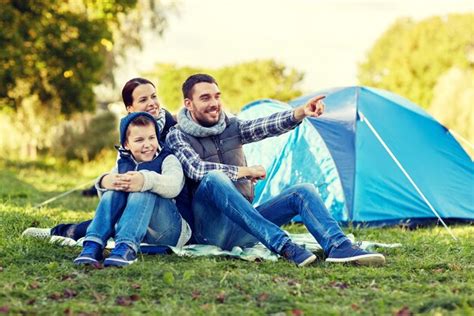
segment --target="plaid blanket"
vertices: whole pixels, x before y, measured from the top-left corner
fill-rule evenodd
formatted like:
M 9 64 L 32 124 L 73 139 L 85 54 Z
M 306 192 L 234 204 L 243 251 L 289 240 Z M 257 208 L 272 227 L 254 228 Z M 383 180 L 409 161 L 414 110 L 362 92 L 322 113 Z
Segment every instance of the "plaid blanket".
M 225 256 L 232 257 L 248 261 L 253 261 L 264 260 L 277 261 L 279 257 L 277 254 L 273 253 L 260 243 L 252 247 L 248 248 L 234 247 L 231 251 L 223 250 L 217 246 L 197 244 L 191 245 L 186 245 L 181 248 L 166 246 L 146 244 L 142 243 L 140 247 L 141 252 L 145 254 L 168 254 L 173 253 L 179 256 L 187 257 L 210 256 Z M 322 248 L 310 233 L 304 233 L 302 234 L 289 234 L 290 238 L 296 243 L 315 253 L 322 253 Z M 370 250 L 377 248 L 390 248 L 401 247 L 402 245 L 398 243 L 392 243 L 390 244 L 371 241 L 356 241 L 354 235 L 350 234 L 346 236 L 353 242 L 363 249 Z M 64 246 L 82 246 L 83 238 L 76 241 L 72 239 L 58 236 L 52 236 L 50 242 Z M 106 248 L 111 249 L 115 246 L 113 239 L 108 241 Z

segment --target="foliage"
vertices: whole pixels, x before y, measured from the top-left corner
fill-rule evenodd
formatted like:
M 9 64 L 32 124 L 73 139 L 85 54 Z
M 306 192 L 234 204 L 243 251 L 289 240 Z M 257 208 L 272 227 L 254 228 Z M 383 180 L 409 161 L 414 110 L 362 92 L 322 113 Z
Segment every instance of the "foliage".
M 95 115 L 85 114 L 75 116 L 72 120 L 66 121 L 56 129 L 56 137 L 51 147 L 51 154 L 55 157 L 62 158 L 68 160 L 78 159 L 82 161 L 88 161 L 94 159 L 105 149 L 111 149 L 114 144 L 118 144 L 118 136 L 117 117 L 112 112 L 102 111 Z
M 454 130 L 456 134 L 460 134 L 466 140 L 459 139 L 460 144 L 465 146 L 466 151 L 474 158 L 474 149 L 467 144 L 465 140 L 472 144 L 474 144 L 474 109 L 473 105 L 474 99 L 474 69 L 461 69 L 453 67 L 440 77 L 435 86 L 432 104 L 428 110 L 432 115 L 444 125 Z
M 425 108 L 429 107 L 433 98 L 433 89 L 439 77 L 449 69 L 455 66 L 461 69 L 474 69 L 474 13 L 468 14 L 454 14 L 443 17 L 434 17 L 418 22 L 408 19 L 400 19 L 385 32 L 377 41 L 368 53 L 366 61 L 359 65 L 358 77 L 361 84 L 386 89 L 404 96 Z
M 127 48 L 141 48 L 144 30 L 152 30 L 160 35 L 166 25 L 165 13 L 166 9 L 159 0 L 110 0 L 106 1 L 88 0 L 0 0 L 0 92 L 0 120 L 13 122 L 9 126 L 15 128 L 15 133 L 22 133 L 24 143 L 9 144 L 8 150 L 18 152 L 21 158 L 36 158 L 36 151 L 49 147 L 52 141 L 50 137 L 52 127 L 77 112 L 90 111 L 96 108 L 94 89 L 98 83 L 113 82 L 113 72 L 117 64 L 122 62 Z
M 217 80 L 227 108 L 234 112 L 238 112 L 243 105 L 260 98 L 271 98 L 283 101 L 287 101 L 302 94 L 298 87 L 303 79 L 303 74 L 293 69 L 289 69 L 284 65 L 273 60 L 255 60 L 247 62 L 215 69 L 194 68 L 186 66 L 182 67 L 172 64 L 159 64 L 150 72 L 143 75 L 158 83 L 158 94 L 166 107 L 172 110 L 176 110 L 183 104 L 183 97 L 181 91 L 182 84 L 188 76 L 197 73 L 209 73 Z
M 21 163 L 0 161 L 0 313 L 53 315 L 62 314 L 106 315 L 111 314 L 218 315 L 304 315 L 413 315 L 471 315 L 474 307 L 474 227 L 462 225 L 451 227 L 460 241 L 455 243 L 441 226 L 408 231 L 400 228 L 380 229 L 345 229 L 361 240 L 375 240 L 388 243 L 401 242 L 403 247 L 381 250 L 387 257 L 387 265 L 381 268 L 361 267 L 333 264 L 318 261 L 310 267 L 298 268 L 282 259 L 277 262 L 248 262 L 232 259 L 210 257 L 204 258 L 189 258 L 172 255 L 162 256 L 140 255 L 137 263 L 124 269 L 89 270 L 75 267 L 72 262 L 81 249 L 50 244 L 46 241 L 20 238 L 21 231 L 30 226 L 49 227 L 61 222 L 92 218 L 97 199 L 84 199 L 77 192 L 39 209 L 30 207 L 81 183 L 90 180 L 102 170 L 107 170 L 114 161 L 110 156 L 109 165 L 100 167 L 93 162 L 84 166 L 72 165 L 56 169 L 52 163 Z M 287 228 L 291 231 L 302 231 L 302 227 L 292 226 Z
M 107 44 L 112 41 L 112 33 L 108 25 L 109 21 L 115 21 L 118 13 L 128 11 L 136 2 L 132 0 L 116 0 L 104 3 L 89 0 L 69 2 L 53 0 L 27 1 L 1 0 L 0 23 L 1 33 L 0 37 L 2 67 L 0 71 L 0 98 L 6 98 L 5 103 L 15 108 L 21 106 L 23 96 L 37 95 L 41 103 L 53 107 L 59 108 L 61 113 L 69 114 L 77 110 L 89 110 L 94 108 L 92 87 L 102 79 Z

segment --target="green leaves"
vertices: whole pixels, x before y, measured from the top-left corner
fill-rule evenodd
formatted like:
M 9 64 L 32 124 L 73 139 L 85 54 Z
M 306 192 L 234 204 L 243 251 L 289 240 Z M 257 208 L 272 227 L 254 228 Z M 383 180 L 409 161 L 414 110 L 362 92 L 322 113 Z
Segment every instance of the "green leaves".
M 156 65 L 154 70 L 143 75 L 157 83 L 158 94 L 160 99 L 168 109 L 175 111 L 181 107 L 183 103 L 183 97 L 181 91 L 181 86 L 187 77 L 196 73 L 209 73 L 216 79 L 219 85 L 225 105 L 226 109 L 234 113 L 240 111 L 241 107 L 250 102 L 262 98 L 271 98 L 283 101 L 287 101 L 302 95 L 298 87 L 303 79 L 304 75 L 296 70 L 286 66 L 273 60 L 255 60 L 215 69 L 208 69 L 188 67 L 180 67 L 173 64 L 160 64 Z
M 358 77 L 361 84 L 386 89 L 399 94 L 426 108 L 430 105 L 433 97 L 433 89 L 440 76 L 454 65 L 462 69 L 473 68 L 472 54 L 474 54 L 474 14 L 470 14 L 454 14 L 443 17 L 432 17 L 419 22 L 415 22 L 409 19 L 400 19 L 389 28 L 377 41 L 369 52 L 365 61 L 359 65 Z
M 174 284 L 175 280 L 173 273 L 170 271 L 165 271 L 163 274 L 162 278 L 164 283 L 171 286 L 172 285 Z

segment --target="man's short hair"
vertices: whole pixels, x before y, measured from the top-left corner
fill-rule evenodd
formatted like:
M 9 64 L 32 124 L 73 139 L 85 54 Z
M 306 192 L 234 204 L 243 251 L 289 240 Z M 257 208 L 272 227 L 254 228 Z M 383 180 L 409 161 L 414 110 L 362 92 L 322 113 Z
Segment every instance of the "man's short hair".
M 186 100 L 186 98 L 190 99 L 192 98 L 193 90 L 194 86 L 199 83 L 204 82 L 218 85 L 215 79 L 211 76 L 207 74 L 194 74 L 187 78 L 185 82 L 183 83 L 182 88 L 183 96 Z

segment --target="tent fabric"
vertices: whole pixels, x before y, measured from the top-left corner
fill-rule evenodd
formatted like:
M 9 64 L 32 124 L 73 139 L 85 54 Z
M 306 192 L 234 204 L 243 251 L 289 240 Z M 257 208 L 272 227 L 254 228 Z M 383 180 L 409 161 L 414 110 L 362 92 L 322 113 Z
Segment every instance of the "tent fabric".
M 370 226 L 395 224 L 402 222 L 420 222 L 436 220 L 436 216 L 420 194 L 420 191 L 443 219 L 450 219 L 474 221 L 474 163 L 446 128 L 414 103 L 387 91 L 364 87 L 347 87 L 322 91 L 293 100 L 288 104 L 273 100 L 259 100 L 245 106 L 239 116 L 243 119 L 250 119 L 302 105 L 313 96 L 324 94 L 326 107 L 324 114 L 318 118 L 308 118 L 292 132 L 254 144 L 244 145 L 249 164 L 261 164 L 267 169 L 267 179 L 258 183 L 256 189 L 256 206 L 276 195 L 284 189 L 295 184 L 307 182 L 313 183 L 319 191 L 324 202 L 336 219 L 343 224 L 363 223 Z M 386 149 L 392 152 L 413 182 L 409 180 Z M 373 133 L 380 135 L 381 141 Z M 419 188 L 419 193 L 413 183 Z

